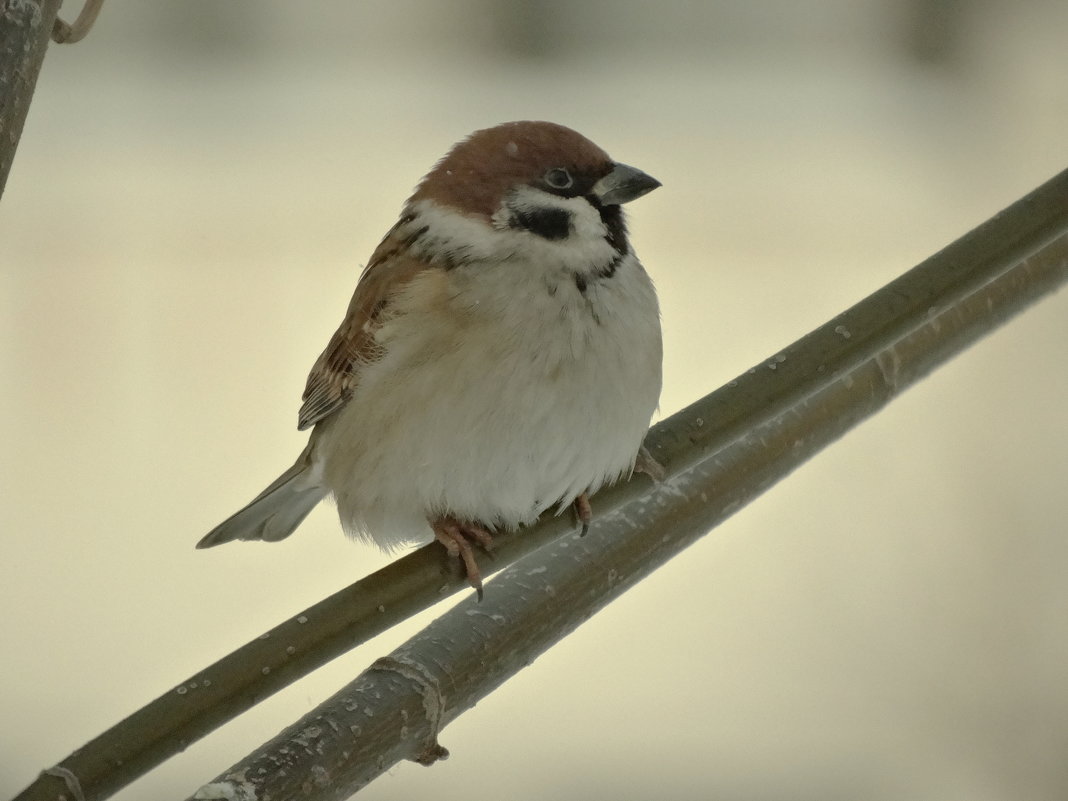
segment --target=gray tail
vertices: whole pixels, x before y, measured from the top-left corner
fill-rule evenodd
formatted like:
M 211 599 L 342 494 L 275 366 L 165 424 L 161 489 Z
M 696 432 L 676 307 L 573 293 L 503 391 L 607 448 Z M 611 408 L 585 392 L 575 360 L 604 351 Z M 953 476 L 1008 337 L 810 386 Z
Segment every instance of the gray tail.
M 197 543 L 198 550 L 237 540 L 277 541 L 289 536 L 326 494 L 327 490 L 318 482 L 311 460 L 310 443 L 293 466 L 287 470 L 246 506 L 217 526 Z

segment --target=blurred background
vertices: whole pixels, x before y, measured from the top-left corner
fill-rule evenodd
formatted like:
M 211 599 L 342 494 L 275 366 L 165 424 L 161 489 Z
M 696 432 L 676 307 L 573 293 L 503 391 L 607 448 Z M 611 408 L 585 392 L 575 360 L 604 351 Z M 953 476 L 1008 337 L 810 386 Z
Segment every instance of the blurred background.
M 563 122 L 663 181 L 664 188 L 630 207 L 634 243 L 661 290 L 666 344 L 664 415 L 732 379 L 964 233 L 1068 165 L 1068 5 L 1061 0 L 660 0 L 656 3 L 468 0 L 110 2 L 83 44 L 50 48 L 0 211 L 2 496 L 0 798 L 15 794 L 39 771 L 236 646 L 386 562 L 389 557 L 346 540 L 328 504 L 285 543 L 194 551 L 194 542 L 288 465 L 305 441 L 294 426 L 305 374 L 341 318 L 359 270 L 416 182 L 457 138 L 504 120 L 531 118 Z M 442 733 L 452 758 L 430 769 L 402 763 L 365 790 L 365 798 L 645 799 L 1061 799 L 1068 793 L 1068 602 L 1065 479 L 1068 466 L 1068 295 L 1040 304 L 929 378 L 598 616 Z M 122 801 L 183 797 L 305 712 L 442 610 L 438 609 L 340 659 L 197 744 L 117 796 Z

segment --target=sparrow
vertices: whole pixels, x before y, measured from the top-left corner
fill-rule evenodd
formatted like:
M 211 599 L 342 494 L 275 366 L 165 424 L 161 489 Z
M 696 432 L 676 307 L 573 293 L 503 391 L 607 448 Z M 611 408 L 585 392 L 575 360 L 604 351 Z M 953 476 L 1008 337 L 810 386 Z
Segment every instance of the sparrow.
M 473 547 L 490 548 L 494 533 L 533 523 L 544 510 L 573 508 L 585 532 L 592 514 L 588 496 L 630 474 L 660 395 L 662 363 L 660 315 L 653 283 L 630 246 L 622 206 L 661 185 L 641 170 L 612 160 L 605 151 L 575 131 L 551 122 L 519 121 L 479 130 L 454 146 L 421 181 L 363 270 L 343 321 L 310 371 L 298 417 L 298 430 L 312 429 L 307 445 L 294 464 L 249 503 L 198 541 L 198 549 L 236 540 L 278 541 L 290 535 L 322 498 L 333 495 L 345 533 L 388 549 L 435 539 L 462 562 L 469 582 L 482 596 L 482 583 Z

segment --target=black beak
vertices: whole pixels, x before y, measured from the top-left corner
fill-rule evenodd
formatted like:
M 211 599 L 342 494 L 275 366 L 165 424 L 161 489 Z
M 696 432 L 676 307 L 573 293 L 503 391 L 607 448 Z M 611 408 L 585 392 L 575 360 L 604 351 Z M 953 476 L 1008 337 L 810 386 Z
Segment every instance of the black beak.
M 611 171 L 599 180 L 592 188 L 592 193 L 604 205 L 617 205 L 626 203 L 634 200 L 661 186 L 658 180 L 635 168 L 618 162 Z

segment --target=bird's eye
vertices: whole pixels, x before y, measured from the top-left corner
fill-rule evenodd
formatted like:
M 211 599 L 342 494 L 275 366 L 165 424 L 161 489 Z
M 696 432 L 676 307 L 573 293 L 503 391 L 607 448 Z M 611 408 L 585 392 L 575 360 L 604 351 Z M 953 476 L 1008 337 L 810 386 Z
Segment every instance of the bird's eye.
M 565 168 L 551 168 L 544 176 L 544 180 L 547 185 L 556 189 L 567 189 L 571 187 L 573 183 L 572 176 Z

